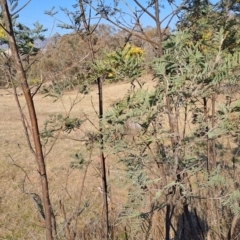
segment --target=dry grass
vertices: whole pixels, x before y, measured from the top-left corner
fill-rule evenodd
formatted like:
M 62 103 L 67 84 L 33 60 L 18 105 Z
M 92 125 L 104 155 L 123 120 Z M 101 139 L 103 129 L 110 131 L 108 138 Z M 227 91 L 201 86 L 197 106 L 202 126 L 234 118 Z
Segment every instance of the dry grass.
M 8 91 L 4 90 L 0 90 L 0 161 L 1 165 L 0 174 L 0 179 L 1 183 L 0 188 L 0 209 L 1 213 L 0 220 L 0 239 L 43 239 L 44 237 L 43 224 L 39 219 L 33 204 L 27 194 L 23 194 L 23 184 L 25 192 L 41 193 L 38 174 L 35 160 L 28 147 L 23 130 L 18 110 L 13 95 Z M 83 178 L 84 171 L 80 171 L 75 169 L 71 169 L 69 165 L 72 160 L 71 155 L 80 150 L 88 161 L 90 154 L 86 149 L 83 142 L 77 141 L 72 141 L 66 138 L 66 134 L 61 134 L 58 141 L 55 144 L 51 152 L 46 158 L 52 201 L 57 215 L 57 222 L 63 222 L 63 217 L 58 204 L 60 200 L 64 203 L 67 211 L 67 217 L 70 218 L 76 207 Z M 71 116 L 80 117 L 87 116 L 93 124 L 97 124 L 98 94 L 97 87 L 93 86 L 90 94 L 85 96 L 77 95 L 76 91 L 69 92 L 60 99 L 53 103 L 53 99 L 37 93 L 34 98 L 40 129 L 43 129 L 44 122 L 50 114 L 68 114 L 74 100 L 78 99 L 82 99 L 79 103 L 75 105 L 71 111 Z M 102 185 L 99 172 L 99 162 L 98 151 L 94 150 L 91 158 L 92 164 L 90 164 L 85 182 L 84 194 L 82 199 L 82 203 L 90 200 L 90 207 L 93 211 L 88 211 L 94 219 L 94 210 L 102 207 L 101 198 L 101 194 L 97 188 Z M 130 88 L 130 84 L 123 83 L 104 85 L 104 108 L 106 109 L 114 102 L 125 95 Z M 121 207 L 118 203 L 125 197 L 125 192 L 120 189 L 113 189 L 111 193 L 111 207 L 115 212 L 119 212 Z M 86 131 L 95 131 L 94 127 L 89 121 L 80 128 L 67 136 L 76 139 L 80 139 Z M 107 164 L 111 177 L 109 175 L 110 183 L 114 184 L 115 179 L 121 175 L 120 170 L 111 171 L 113 163 L 114 157 L 111 158 Z M 19 99 L 26 115 L 28 117 L 24 96 L 20 96 Z M 148 88 L 152 88 L 154 84 L 150 80 L 148 75 L 146 86 Z M 52 142 L 46 146 L 45 152 L 47 152 Z
M 60 199 L 66 210 L 67 220 L 71 217 L 77 207 L 79 198 L 80 191 L 83 181 L 84 170 L 73 169 L 69 167 L 72 160 L 71 155 L 77 152 L 81 152 L 86 160 L 91 160 L 87 173 L 84 185 L 84 190 L 81 203 L 81 208 L 84 203 L 89 203 L 89 207 L 82 214 L 78 224 L 90 229 L 99 227 L 99 221 L 102 209 L 101 192 L 97 189 L 101 186 L 99 152 L 96 146 L 91 154 L 82 141 L 75 141 L 70 139 L 76 139 L 80 140 L 88 131 L 96 131 L 94 124 L 98 125 L 98 117 L 96 113 L 98 106 L 98 94 L 97 87 L 93 86 L 90 94 L 85 96 L 77 95 L 76 91 L 69 92 L 64 95 L 58 101 L 53 102 L 54 99 L 38 94 L 34 96 L 40 129 L 43 129 L 44 121 L 48 118 L 49 114 L 59 114 L 68 115 L 74 100 L 82 100 L 73 107 L 71 111 L 70 116 L 81 118 L 88 118 L 92 122 L 86 121 L 79 129 L 68 134 L 60 134 L 52 150 L 46 159 L 51 195 L 52 200 L 58 223 L 64 223 L 64 218 L 59 203 Z M 41 193 L 39 178 L 35 161 L 27 145 L 23 131 L 17 107 L 13 95 L 7 95 L 5 90 L 0 90 L 0 147 L 0 161 L 1 165 L 0 174 L 0 210 L 2 214 L 0 216 L 0 239 L 44 239 L 44 231 L 43 224 L 40 220 L 33 204 L 27 194 L 23 193 L 23 182 L 25 192 Z M 125 171 L 116 162 L 117 156 L 109 154 L 107 158 L 107 165 L 109 185 L 111 187 L 110 200 L 111 220 L 117 219 L 126 200 L 126 195 L 129 190 L 127 182 L 125 179 Z M 104 100 L 104 109 L 108 108 L 116 101 L 124 96 L 130 88 L 130 84 L 123 83 L 105 85 L 103 90 Z M 235 143 L 224 138 L 218 140 L 227 150 L 224 156 L 220 156 L 219 159 L 229 158 L 232 153 L 232 149 L 237 147 Z M 189 178 L 194 190 L 198 188 L 197 181 L 202 181 L 203 176 L 200 175 L 198 180 L 195 176 Z M 164 224 L 164 216 L 160 212 L 159 215 L 153 215 L 154 224 L 161 222 L 162 227 Z M 146 81 L 145 88 L 154 89 L 154 84 L 151 80 L 149 75 L 142 80 Z M 191 120 L 191 111 L 187 119 L 187 130 L 189 134 L 192 131 Z M 27 110 L 25 104 L 24 97 L 20 95 L 19 99 L 27 116 Z M 47 152 L 54 141 L 52 140 L 46 145 L 45 152 Z M 183 117 L 180 116 L 180 131 L 183 127 Z M 165 119 L 163 119 L 163 125 L 167 125 L 167 114 Z M 149 199 L 147 199 L 145 208 L 148 208 Z M 223 102 L 224 95 L 217 100 Z M 152 190 L 155 194 L 156 189 L 157 183 Z M 159 171 L 159 169 L 152 169 L 152 171 Z M 171 177 L 167 176 L 170 183 Z

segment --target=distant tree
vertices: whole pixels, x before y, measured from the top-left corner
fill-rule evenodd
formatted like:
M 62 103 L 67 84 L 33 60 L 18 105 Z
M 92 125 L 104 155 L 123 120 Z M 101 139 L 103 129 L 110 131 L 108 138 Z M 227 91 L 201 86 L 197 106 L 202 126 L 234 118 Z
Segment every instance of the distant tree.
M 172 1 L 167 1 L 165 4 L 173 8 L 174 9 L 167 17 L 163 18 L 161 13 L 161 9 L 164 6 L 158 1 L 149 1 L 144 4 L 137 0 L 134 0 L 130 2 L 121 1 L 117 1 L 113 0 L 112 2 L 106 3 L 98 1 L 95 2 L 89 1 L 86 2 L 97 14 L 100 17 L 106 20 L 116 27 L 130 34 L 129 36 L 134 36 L 147 42 L 151 44 L 153 48 L 155 48 L 158 56 L 161 56 L 163 52 L 162 45 L 163 37 L 168 28 L 171 21 L 172 21 L 173 17 L 177 15 L 184 5 L 184 2 L 178 6 Z M 155 35 L 158 36 L 154 39 L 150 38 L 146 32 L 143 19 L 147 18 L 154 23 L 155 31 L 156 31 Z

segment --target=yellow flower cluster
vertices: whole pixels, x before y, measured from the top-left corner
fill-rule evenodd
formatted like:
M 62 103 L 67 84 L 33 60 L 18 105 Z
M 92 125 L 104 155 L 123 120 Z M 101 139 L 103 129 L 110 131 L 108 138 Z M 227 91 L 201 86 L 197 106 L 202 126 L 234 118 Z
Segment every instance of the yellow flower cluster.
M 139 58 L 143 56 L 144 54 L 144 50 L 142 48 L 134 46 L 134 45 L 127 44 L 124 49 L 125 50 L 127 50 L 126 58 L 128 58 L 132 56 L 138 57 Z
M 33 48 L 34 46 L 35 45 L 31 42 L 30 42 L 27 44 L 29 48 Z
M 1 26 L 0 29 L 0 39 L 5 39 L 6 37 L 6 35 L 4 30 Z
M 135 45 L 126 44 L 126 45 L 122 51 L 121 52 L 117 50 L 109 53 L 106 55 L 106 58 L 103 63 L 111 67 L 108 71 L 108 73 L 107 77 L 109 78 L 113 78 L 116 76 L 116 72 L 119 67 L 123 64 L 123 61 L 128 60 L 129 60 L 130 57 L 137 60 L 141 60 L 145 53 L 143 49 L 139 47 L 133 46 Z
M 209 40 L 212 36 L 212 35 L 211 31 L 207 30 L 209 31 L 204 31 L 202 35 L 202 39 L 205 41 Z

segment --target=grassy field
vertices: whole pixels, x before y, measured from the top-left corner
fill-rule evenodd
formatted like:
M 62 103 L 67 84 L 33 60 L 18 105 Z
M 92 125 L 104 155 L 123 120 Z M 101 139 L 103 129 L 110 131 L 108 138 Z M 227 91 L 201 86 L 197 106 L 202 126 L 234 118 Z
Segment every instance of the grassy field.
M 43 129 L 45 120 L 48 118 L 49 114 L 63 114 L 64 117 L 70 113 L 70 117 L 86 118 L 91 119 L 83 124 L 81 128 L 68 134 L 60 133 L 56 142 L 53 140 L 49 141 L 44 150 L 46 154 L 53 145 L 52 149 L 46 157 L 46 162 L 50 186 L 51 196 L 58 222 L 64 221 L 64 216 L 59 202 L 63 203 L 67 212 L 67 218 L 69 218 L 78 204 L 80 190 L 82 185 L 84 172 L 69 167 L 72 160 L 71 156 L 78 152 L 83 153 L 87 160 L 91 160 L 86 177 L 84 185 L 84 193 L 82 198 L 82 202 L 91 200 L 90 203 L 92 210 L 88 212 L 94 216 L 94 210 L 101 208 L 101 194 L 99 190 L 101 186 L 99 153 L 96 148 L 92 153 L 86 150 L 85 143 L 79 140 L 88 132 L 96 131 L 94 124 L 98 127 L 98 95 L 97 86 L 92 86 L 91 92 L 87 96 L 79 95 L 76 90 L 64 94 L 58 101 L 53 102 L 54 99 L 40 94 L 34 95 L 34 100 L 40 129 Z M 2 90 L 0 92 L 0 161 L 1 165 L 0 172 L 0 179 L 1 183 L 0 188 L 0 209 L 1 213 L 0 218 L 0 239 L 44 239 L 43 225 L 32 202 L 27 193 L 34 193 L 41 195 L 39 177 L 34 157 L 31 153 L 27 145 L 18 109 L 11 90 Z M 126 83 L 117 83 L 104 86 L 104 109 L 108 108 L 116 101 L 124 96 L 130 88 L 130 84 Z M 114 183 L 115 180 L 121 178 L 121 170 L 114 167 L 114 158 L 112 157 L 107 163 L 110 182 Z M 121 209 L 121 204 L 116 205 L 114 202 L 119 203 L 125 195 L 124 191 L 121 192 L 121 185 L 119 188 L 112 191 L 111 208 L 117 208 Z M 27 118 L 28 118 L 26 106 L 23 96 L 18 96 Z M 153 82 L 149 81 L 150 77 L 146 77 L 146 81 L 145 88 L 153 88 Z M 88 215 L 88 219 L 92 217 Z M 124 181 L 122 183 L 124 187 Z
M 99 149 L 96 143 L 92 148 L 83 141 L 85 135 L 97 131 L 98 125 L 98 93 L 97 86 L 92 86 L 90 93 L 84 96 L 74 91 L 68 92 L 56 101 L 39 93 L 34 96 L 34 100 L 37 112 L 40 130 L 44 129 L 44 123 L 49 116 L 60 114 L 87 120 L 82 124 L 80 128 L 70 133 L 60 131 L 56 139 L 50 139 L 44 146 L 44 150 L 50 188 L 50 194 L 58 226 L 64 226 L 64 222 L 70 220 L 77 208 L 84 209 L 77 222 L 72 223 L 71 227 L 78 226 L 84 227 L 83 232 L 90 232 L 100 236 L 99 229 L 102 210 L 101 173 Z M 35 159 L 28 147 L 17 106 L 11 90 L 1 90 L 0 91 L 0 162 L 1 166 L 0 171 L 0 239 L 44 239 L 44 224 L 41 220 L 30 196 L 31 193 L 41 195 L 40 181 Z M 106 152 L 106 164 L 108 177 L 110 218 L 112 222 L 120 233 L 125 231 L 118 222 L 125 206 L 127 205 L 127 193 L 131 193 L 132 189 L 126 177 L 126 172 L 118 160 L 122 157 Z M 146 170 L 153 181 L 149 190 L 150 194 L 145 195 L 144 205 L 139 208 L 149 212 L 153 196 L 157 195 L 158 189 L 164 187 L 164 178 L 170 185 L 172 181 L 172 174 L 164 174 L 170 170 L 162 168 L 164 177 L 160 173 L 154 162 L 147 162 Z M 231 160 L 234 153 L 237 160 L 239 145 L 231 138 L 226 136 L 217 139 L 217 148 L 222 152 L 218 157 L 218 163 L 224 163 L 227 167 L 221 170 L 224 178 L 228 179 L 228 169 L 232 169 Z M 112 104 L 123 97 L 132 88 L 130 84 L 122 82 L 120 83 L 104 85 L 103 92 L 104 111 L 110 108 Z M 208 177 L 201 172 L 197 173 L 189 177 L 187 184 L 191 184 L 191 194 L 206 194 L 206 189 L 200 190 L 199 184 L 206 184 Z M 158 239 L 164 226 L 164 211 L 157 211 L 152 215 L 153 239 Z M 81 153 L 87 163 L 81 170 L 69 167 L 77 153 Z M 192 155 L 191 147 L 196 148 L 195 144 L 205 139 L 195 138 L 188 145 L 182 147 Z M 192 113 L 188 111 L 186 133 L 190 135 L 194 128 L 191 123 Z M 149 75 L 141 79 L 146 82 L 144 89 L 154 89 L 154 83 Z M 181 132 L 184 125 L 183 110 L 180 114 L 178 125 Z M 18 97 L 28 119 L 27 110 L 23 96 Z M 168 125 L 166 112 L 161 123 L 165 129 Z M 131 142 L 130 150 L 134 153 L 134 146 L 138 150 L 138 145 Z M 63 229 L 59 228 L 59 239 L 64 239 Z M 124 218 L 125 226 L 135 225 Z M 217 102 L 224 102 L 225 96 L 219 96 Z M 164 143 L 167 150 L 170 141 L 168 138 Z M 205 151 L 203 146 L 199 146 L 199 151 Z M 211 202 L 213 210 L 216 202 Z M 92 236 L 83 238 L 94 240 Z M 202 218 L 206 217 L 201 209 Z M 181 205 L 180 200 L 175 200 Z M 234 177 L 238 182 L 238 176 Z M 83 239 L 80 235 L 77 239 Z

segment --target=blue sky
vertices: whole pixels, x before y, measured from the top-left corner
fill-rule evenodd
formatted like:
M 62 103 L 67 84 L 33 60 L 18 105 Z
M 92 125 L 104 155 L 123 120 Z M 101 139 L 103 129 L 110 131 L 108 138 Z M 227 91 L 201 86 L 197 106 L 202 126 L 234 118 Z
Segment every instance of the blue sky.
M 49 30 L 46 33 L 46 38 L 57 32 L 61 34 L 69 33 L 71 31 L 60 28 L 56 25 L 60 23 L 53 18 L 43 13 L 45 10 L 49 10 L 53 7 L 55 7 L 54 10 L 58 11 L 56 18 L 64 22 L 69 22 L 67 16 L 58 8 L 62 7 L 66 7 L 70 10 L 72 9 L 72 5 L 76 4 L 76 0 L 32 0 L 19 14 L 19 22 L 20 22 L 32 28 L 34 22 L 39 21 L 46 28 Z M 161 11 L 162 18 L 171 12 L 171 8 L 165 6 Z M 153 21 L 148 18 L 143 18 L 143 22 L 145 26 L 149 25 L 153 25 Z M 129 5 L 130 9 L 135 7 L 132 0 L 125 0 Z M 19 4 L 17 9 L 24 5 L 28 0 L 19 0 Z M 126 11 L 129 11 L 125 4 L 120 6 Z M 145 6 L 146 0 L 138 0 Z M 104 1 L 107 2 L 112 6 L 111 0 Z
M 20 12 L 19 13 L 19 21 L 29 27 L 32 27 L 35 22 L 37 21 L 41 23 L 44 27 L 48 29 L 47 34 L 46 32 L 46 37 L 57 32 L 61 33 L 62 34 L 70 32 L 66 30 L 63 30 L 57 27 L 58 22 L 53 18 L 43 13 L 47 10 L 51 10 L 53 6 L 54 7 L 56 8 L 53 10 L 58 10 L 58 15 L 57 13 L 56 18 L 61 19 L 59 20 L 67 21 L 67 19 L 65 15 L 59 10 L 59 7 L 66 7 L 71 9 L 71 7 L 75 2 L 75 0 L 33 0 Z M 28 0 L 19 0 L 19 3 L 17 9 L 24 5 L 27 1 Z

